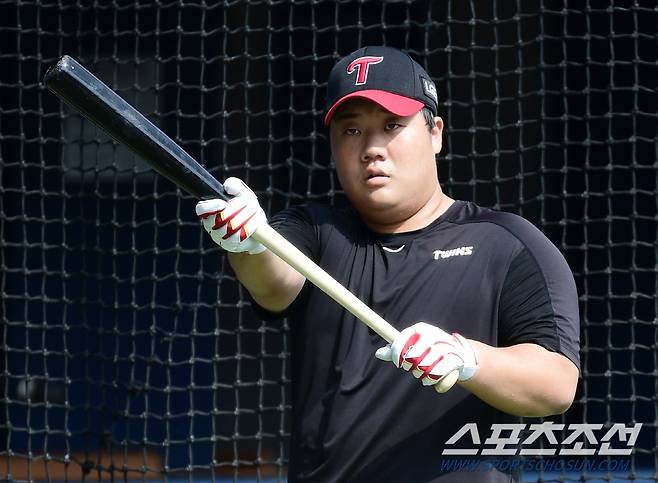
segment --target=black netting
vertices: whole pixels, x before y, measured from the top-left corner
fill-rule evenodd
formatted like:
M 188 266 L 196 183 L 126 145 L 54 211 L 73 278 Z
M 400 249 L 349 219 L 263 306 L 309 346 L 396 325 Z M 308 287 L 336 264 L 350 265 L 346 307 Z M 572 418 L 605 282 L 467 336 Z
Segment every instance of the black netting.
M 242 176 L 257 192 L 270 213 L 308 199 L 331 203 L 345 202 L 332 172 L 322 120 L 325 80 L 334 61 L 362 45 L 383 44 L 406 49 L 435 77 L 446 127 L 439 174 L 450 195 L 521 214 L 540 227 L 564 253 L 577 279 L 582 311 L 583 381 L 572 409 L 557 421 L 599 423 L 644 423 L 632 460 L 632 476 L 658 481 L 658 282 L 657 271 L 658 95 L 658 9 L 653 1 L 600 1 L 389 2 L 279 1 L 185 2 L 0 0 L 1 304 L 0 478 L 12 480 L 157 479 L 285 478 L 289 417 L 287 323 L 267 325 L 256 318 L 221 254 L 207 238 L 194 215 L 195 202 L 66 107 L 39 82 L 62 54 L 73 55 L 151 119 L 219 178 Z

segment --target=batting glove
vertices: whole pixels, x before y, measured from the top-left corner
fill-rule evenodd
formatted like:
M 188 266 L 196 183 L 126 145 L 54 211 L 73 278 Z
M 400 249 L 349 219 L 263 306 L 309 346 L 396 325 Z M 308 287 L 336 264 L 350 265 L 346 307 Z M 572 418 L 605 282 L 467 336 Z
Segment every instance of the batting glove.
M 422 322 L 402 330 L 392 343 L 377 350 L 375 356 L 380 360 L 393 362 L 395 366 L 413 374 L 415 378 L 420 379 L 425 386 L 434 385 L 442 381 L 444 377 L 457 370 L 459 374 L 457 381 L 465 381 L 473 377 L 478 368 L 477 357 L 470 343 L 463 337 L 457 333 L 449 334 L 438 327 Z
M 220 199 L 203 200 L 196 204 L 196 212 L 213 241 L 227 251 L 236 253 L 247 252 L 252 255 L 260 253 L 266 250 L 265 246 L 249 237 L 260 227 L 267 222 L 266 216 L 259 204 L 256 196 L 243 181 L 237 178 L 232 177 L 225 180 L 224 185 L 225 192 L 234 197 L 227 201 Z

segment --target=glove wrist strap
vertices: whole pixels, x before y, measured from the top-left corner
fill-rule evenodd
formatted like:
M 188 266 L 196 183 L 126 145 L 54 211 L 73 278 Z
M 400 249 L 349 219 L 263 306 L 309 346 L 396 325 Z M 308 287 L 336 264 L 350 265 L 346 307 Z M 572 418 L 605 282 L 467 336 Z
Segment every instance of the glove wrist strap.
M 475 366 L 467 367 L 463 367 L 460 371 L 458 381 L 462 382 L 466 381 L 470 379 L 474 376 L 477 371 L 478 367 L 476 364 Z
M 248 251 L 249 254 L 252 255 L 256 255 L 261 253 L 267 250 L 267 248 L 263 245 L 259 243 L 258 246 Z

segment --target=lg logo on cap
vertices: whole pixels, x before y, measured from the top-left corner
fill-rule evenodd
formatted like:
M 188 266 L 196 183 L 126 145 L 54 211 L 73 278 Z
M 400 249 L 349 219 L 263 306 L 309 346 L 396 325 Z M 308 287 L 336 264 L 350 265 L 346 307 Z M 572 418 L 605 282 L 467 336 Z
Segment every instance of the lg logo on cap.
M 363 56 L 365 57 L 360 57 L 351 62 L 347 67 L 347 73 L 350 74 L 354 73 L 356 70 L 357 74 L 355 85 L 361 85 L 366 84 L 370 65 L 373 64 L 377 64 L 383 61 L 383 56 Z
M 433 82 L 432 82 L 427 79 L 421 77 L 422 84 L 426 95 L 427 95 L 433 99 L 434 101 L 438 103 L 438 97 L 436 88 Z

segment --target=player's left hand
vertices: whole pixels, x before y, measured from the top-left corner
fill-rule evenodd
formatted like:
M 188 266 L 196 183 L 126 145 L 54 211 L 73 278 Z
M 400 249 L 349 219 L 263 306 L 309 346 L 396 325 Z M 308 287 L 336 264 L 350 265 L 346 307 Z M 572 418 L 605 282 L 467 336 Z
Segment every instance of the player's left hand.
M 213 241 L 225 250 L 235 253 L 247 252 L 252 255 L 260 254 L 267 249 L 259 242 L 250 237 L 259 227 L 267 222 L 266 215 L 261 207 L 255 194 L 242 180 L 231 176 L 224 181 L 224 191 L 233 198 L 227 201 L 220 199 L 203 200 L 197 203 L 196 212 Z
M 443 378 L 456 370 L 460 372 L 457 381 L 465 381 L 473 377 L 478 367 L 477 357 L 471 344 L 463 337 L 456 333 L 450 334 L 435 326 L 423 322 L 419 322 L 401 331 L 392 343 L 377 350 L 375 356 L 380 360 L 393 362 L 395 366 L 413 374 L 417 378 L 421 380 L 423 385 L 430 386 L 441 382 Z

